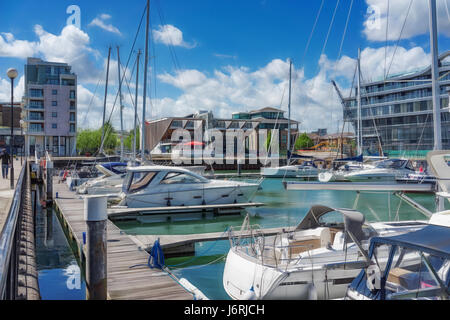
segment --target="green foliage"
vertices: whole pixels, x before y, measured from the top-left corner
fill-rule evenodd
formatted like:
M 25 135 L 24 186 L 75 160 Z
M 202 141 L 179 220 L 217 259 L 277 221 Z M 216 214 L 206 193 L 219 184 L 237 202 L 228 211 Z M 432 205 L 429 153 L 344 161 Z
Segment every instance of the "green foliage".
M 297 139 L 294 146 L 295 150 L 302 149 L 310 148 L 314 146 L 314 143 L 311 138 L 310 139 L 306 133 L 302 133 Z
M 99 151 L 101 144 L 102 128 L 95 130 L 87 129 L 79 131 L 77 135 L 77 149 L 79 153 L 83 155 L 89 152 L 91 155 L 95 154 Z M 103 148 L 106 153 L 113 153 L 116 148 L 120 143 L 120 142 L 114 129 L 110 123 L 105 123 L 105 134 L 106 138 L 104 140 Z
M 124 140 L 124 145 L 128 150 L 132 150 L 132 147 L 134 139 L 134 134 L 135 130 L 132 129 Z M 140 138 L 140 132 L 139 128 L 136 128 L 137 135 L 136 138 L 136 150 L 139 150 L 140 142 L 139 144 Z
M 265 145 L 266 151 L 269 151 L 269 149 L 271 142 L 271 130 L 268 130 L 267 135 L 266 142 L 265 140 Z

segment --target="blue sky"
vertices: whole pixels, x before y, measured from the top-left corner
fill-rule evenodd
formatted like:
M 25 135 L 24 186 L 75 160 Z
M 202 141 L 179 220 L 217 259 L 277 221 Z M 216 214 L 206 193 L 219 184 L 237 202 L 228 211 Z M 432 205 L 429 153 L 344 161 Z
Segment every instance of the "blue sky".
M 340 103 L 330 84 L 331 79 L 337 79 L 344 93 L 348 93 L 353 76 L 358 47 L 362 49 L 363 79 L 381 78 L 388 68 L 390 74 L 429 65 L 428 1 L 414 1 L 409 8 L 410 0 L 247 0 L 197 0 L 193 1 L 171 0 L 152 0 L 150 5 L 152 32 L 149 77 L 148 120 L 172 115 L 181 116 L 200 110 L 213 110 L 216 116 L 230 117 L 232 112 L 269 106 L 287 108 L 288 58 L 293 59 L 294 71 L 292 112 L 295 119 L 301 121 L 303 130 L 314 130 L 325 126 L 335 132 L 342 117 Z M 35 56 L 52 61 L 64 61 L 70 63 L 78 76 L 78 123 L 80 128 L 100 126 L 103 102 L 105 67 L 108 46 L 113 46 L 108 106 L 108 116 L 111 111 L 117 89 L 116 45 L 120 45 L 122 65 L 126 63 L 146 2 L 142 0 L 115 1 L 51 0 L 36 1 L 2 1 L 0 9 L 0 100 L 7 100 L 9 89 L 5 71 L 10 67 L 18 68 L 21 77 L 27 56 Z M 450 0 L 438 0 L 439 42 L 440 53 L 449 49 L 450 21 L 448 10 Z M 130 89 L 125 87 L 126 127 L 131 128 L 132 108 L 130 91 L 134 93 L 133 64 L 136 58 L 134 52 L 127 73 Z M 71 4 L 80 7 L 81 28 L 67 27 L 67 9 Z M 144 49 L 144 24 L 137 39 L 136 49 Z M 23 91 L 23 79 L 18 79 L 16 92 L 19 96 Z M 345 38 L 340 47 L 351 4 L 352 5 Z M 118 120 L 117 107 L 111 116 L 115 124 Z M 304 54 L 310 35 L 309 47 Z M 311 35 L 316 18 L 316 27 Z

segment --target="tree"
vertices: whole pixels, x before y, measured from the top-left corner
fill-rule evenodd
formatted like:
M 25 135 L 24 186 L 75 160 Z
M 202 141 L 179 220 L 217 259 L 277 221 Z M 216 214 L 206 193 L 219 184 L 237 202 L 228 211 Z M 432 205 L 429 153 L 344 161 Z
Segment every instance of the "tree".
M 98 152 L 100 148 L 101 144 L 102 128 L 96 130 L 88 129 L 82 130 L 77 133 L 77 149 L 81 155 L 87 153 L 94 154 Z M 104 127 L 105 137 L 103 146 L 103 150 L 107 153 L 113 153 L 120 142 L 114 129 L 112 125 L 108 121 Z
M 133 129 L 131 129 L 128 135 L 124 140 L 124 145 L 127 149 L 132 150 L 132 147 L 134 138 L 134 134 L 135 130 Z M 140 142 L 140 130 L 138 126 L 136 129 L 137 134 L 136 137 L 136 150 L 139 150 Z
M 294 146 L 296 150 L 310 148 L 314 146 L 314 143 L 310 137 L 305 133 L 302 133 L 297 139 Z
M 270 149 L 272 135 L 271 130 L 268 130 L 267 133 L 267 137 L 265 143 L 266 152 L 267 151 L 269 151 L 269 147 Z

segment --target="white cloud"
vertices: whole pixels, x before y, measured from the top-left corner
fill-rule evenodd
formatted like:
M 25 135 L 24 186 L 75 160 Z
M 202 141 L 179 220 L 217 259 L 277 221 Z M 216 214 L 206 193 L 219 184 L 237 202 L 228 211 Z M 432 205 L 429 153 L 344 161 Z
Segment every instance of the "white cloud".
M 153 34 L 156 42 L 162 43 L 168 45 L 179 46 L 190 49 L 195 47 L 197 45 L 194 43 L 188 43 L 183 40 L 183 34 L 181 30 L 172 25 L 160 25 L 157 30 L 153 30 Z
M 388 31 L 388 41 L 395 41 L 399 38 L 408 10 L 409 5 L 411 0 L 397 0 L 393 1 L 381 0 L 365 0 L 368 6 L 376 9 L 367 15 L 365 20 L 363 33 L 368 40 L 375 41 L 386 41 L 386 28 Z M 429 34 L 429 8 L 428 1 L 423 0 L 415 1 L 413 0 L 401 38 L 408 39 L 418 35 Z M 450 36 L 450 21 L 448 17 L 447 9 L 445 1 L 449 0 L 437 0 L 437 10 L 438 32 L 448 37 Z M 389 3 L 389 18 L 388 15 L 388 1 Z M 376 21 L 378 13 L 380 18 Z
M 13 34 L 9 33 L 0 33 L 0 57 L 16 57 L 25 58 L 31 56 L 35 53 L 37 49 L 36 47 L 36 43 L 31 42 L 23 40 L 16 40 Z
M 1 78 L 0 76 L 0 102 L 9 102 L 11 99 L 11 80 L 8 78 Z M 21 102 L 24 90 L 24 77 L 23 74 L 20 78 L 16 79 L 15 78 L 14 87 L 14 102 Z
M 120 35 L 122 35 L 122 34 L 119 29 L 111 24 L 109 24 L 105 21 L 111 19 L 111 15 L 103 13 L 104 14 L 100 14 L 100 16 L 95 18 L 90 22 L 88 26 L 96 26 L 106 31 Z
M 177 98 L 167 98 L 153 101 L 152 119 L 175 115 L 185 115 L 200 110 L 212 110 L 216 117 L 229 118 L 233 112 L 256 109 L 267 106 L 280 107 L 287 111 L 288 96 L 289 62 L 278 59 L 274 59 L 266 65 L 254 70 L 244 67 L 235 67 L 229 66 L 209 74 L 196 70 L 183 70 L 172 75 L 168 74 L 159 75 L 159 79 L 184 91 Z M 291 111 L 293 118 L 302 122 L 301 130 L 314 130 L 318 128 L 328 128 L 330 132 L 335 132 L 339 123 L 342 127 L 342 107 L 338 97 L 331 84 L 331 79 L 336 79 L 343 94 L 348 96 L 355 71 L 356 59 L 348 56 L 343 56 L 337 61 L 328 59 L 324 54 L 319 61 L 319 72 L 311 78 L 306 78 L 302 69 L 296 69 L 295 63 L 293 69 Z M 389 74 L 413 70 L 430 65 L 430 57 L 419 47 L 408 49 L 398 46 Z M 368 47 L 361 51 L 362 74 L 365 81 L 382 79 L 384 75 L 384 47 L 375 49 Z M 394 47 L 387 47 L 387 61 L 388 67 L 394 51 Z

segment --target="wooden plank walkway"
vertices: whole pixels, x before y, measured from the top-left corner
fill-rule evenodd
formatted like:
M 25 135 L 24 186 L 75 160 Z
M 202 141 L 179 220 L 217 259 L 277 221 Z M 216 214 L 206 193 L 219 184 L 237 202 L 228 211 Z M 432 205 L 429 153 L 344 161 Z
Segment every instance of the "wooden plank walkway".
M 107 281 L 109 299 L 116 300 L 193 300 L 193 295 L 187 291 L 177 282 L 166 273 L 156 269 L 150 269 L 147 265 L 149 254 L 137 246 L 135 242 L 110 221 L 108 219 L 107 228 Z M 69 233 L 74 237 L 79 247 L 82 246 L 83 232 L 86 232 L 87 228 L 84 219 L 84 200 L 79 198 L 75 193 L 70 191 L 65 183 L 58 183 L 58 179 L 54 179 L 53 190 L 54 193 L 58 192 L 58 197 L 55 202 L 69 229 Z

